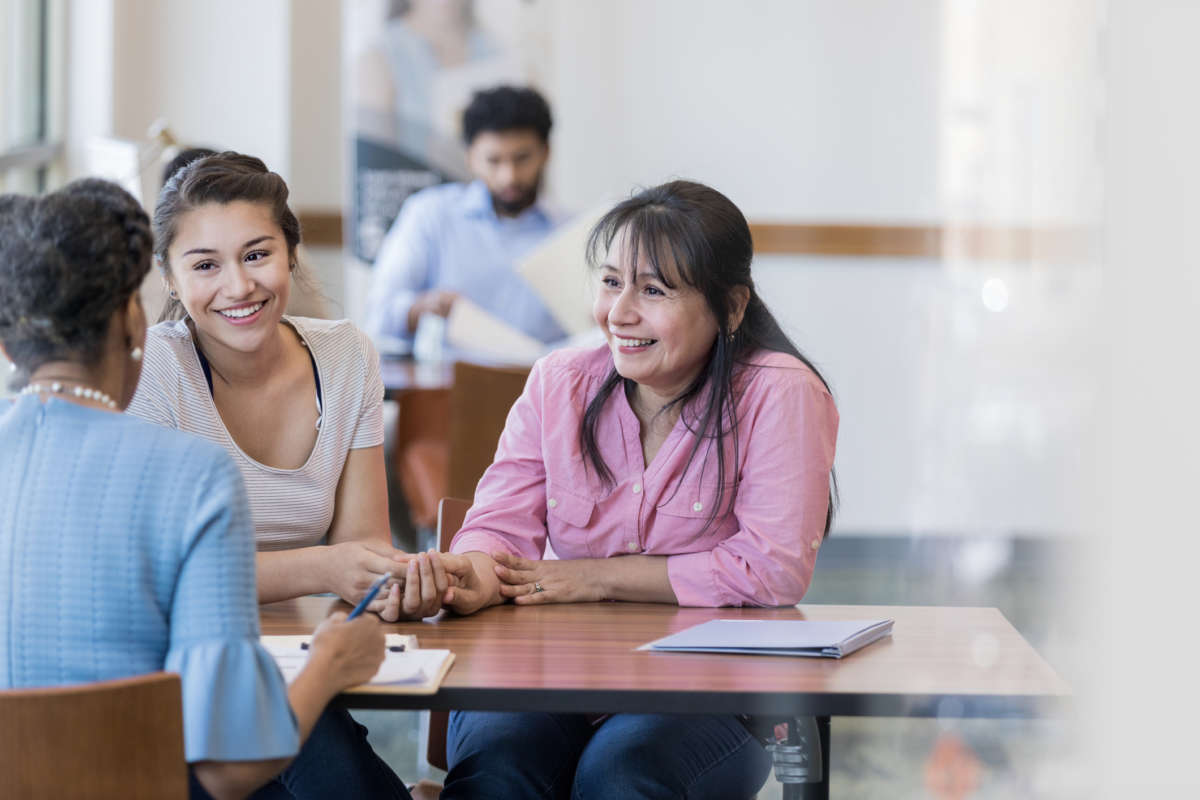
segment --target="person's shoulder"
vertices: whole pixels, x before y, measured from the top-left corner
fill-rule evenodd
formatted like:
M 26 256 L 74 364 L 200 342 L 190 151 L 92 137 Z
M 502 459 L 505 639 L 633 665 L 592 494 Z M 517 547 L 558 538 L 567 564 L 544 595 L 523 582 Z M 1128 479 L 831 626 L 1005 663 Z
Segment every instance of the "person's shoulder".
M 328 319 L 294 316 L 289 315 L 285 318 L 300 334 L 302 338 L 311 347 L 330 345 L 338 347 L 351 347 L 366 353 L 371 346 L 371 341 L 367 334 L 349 319 Z
M 172 320 L 158 323 L 147 329 L 146 335 L 147 349 L 152 348 L 160 349 L 172 352 L 181 352 L 192 347 L 192 336 L 185 320 Z
M 226 450 L 215 442 L 178 430 L 158 425 L 130 414 L 113 414 L 112 423 L 122 434 L 122 451 L 126 448 L 137 451 L 139 459 L 154 462 L 177 477 L 182 473 L 190 480 L 195 480 L 214 470 L 221 472 L 236 468 Z
M 331 370 L 335 380 L 348 379 L 349 376 L 366 374 L 372 360 L 378 363 L 379 355 L 369 336 L 349 319 L 324 319 L 287 316 L 286 321 L 292 325 L 313 353 L 319 357 L 328 356 L 321 363 L 322 371 Z
M 789 388 L 830 396 L 832 395 L 822 380 L 812 368 L 796 356 L 784 352 L 767 350 L 759 350 L 749 356 L 742 367 L 748 393 L 756 393 Z
M 604 379 L 612 369 L 612 360 L 608 345 L 604 344 L 596 347 L 572 347 L 555 350 L 540 359 L 535 366 L 542 374 L 548 377 L 569 374 Z
M 418 191 L 406 199 L 404 203 L 405 208 L 410 214 L 417 213 L 436 213 L 456 207 L 461 203 L 468 193 L 470 184 L 459 182 L 448 182 L 427 187 Z
M 198 369 L 194 354 L 194 346 L 191 333 L 185 321 L 180 320 L 159 323 L 149 328 L 146 335 L 141 383 L 163 386 L 174 385 L 194 367 Z

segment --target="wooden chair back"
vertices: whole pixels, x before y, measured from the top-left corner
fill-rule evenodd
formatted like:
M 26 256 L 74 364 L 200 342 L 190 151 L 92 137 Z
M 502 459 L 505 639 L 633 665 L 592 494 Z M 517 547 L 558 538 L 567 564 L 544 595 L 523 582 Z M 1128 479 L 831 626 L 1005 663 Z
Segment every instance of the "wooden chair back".
M 398 427 L 393 456 L 393 470 L 398 479 L 414 523 L 419 527 L 425 528 L 434 526 L 438 499 L 446 494 L 447 466 L 449 459 L 449 389 L 412 389 L 398 393 L 395 398 L 399 408 Z
M 108 797 L 160 799 L 188 797 L 188 776 L 184 752 L 181 689 L 179 675 L 161 672 L 136 677 L 73 686 L 0 691 L 0 780 L 5 796 L 25 798 L 65 798 Z
M 447 550 L 454 535 L 460 528 L 471 505 L 471 501 L 450 497 L 441 499 L 438 508 L 438 549 L 443 552 Z M 448 711 L 431 711 L 427 747 L 426 759 L 429 764 L 443 770 L 447 770 L 446 742 L 448 726 Z
M 450 497 L 473 498 L 477 483 L 494 458 L 497 445 L 511 407 L 522 392 L 529 373 L 528 367 L 499 367 L 459 362 L 454 365 L 454 382 L 450 392 L 448 481 L 445 494 Z

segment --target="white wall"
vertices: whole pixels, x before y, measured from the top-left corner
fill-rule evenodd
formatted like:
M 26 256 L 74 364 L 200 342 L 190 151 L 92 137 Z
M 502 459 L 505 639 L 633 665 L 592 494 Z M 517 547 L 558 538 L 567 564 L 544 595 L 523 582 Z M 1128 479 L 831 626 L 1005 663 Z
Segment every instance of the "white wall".
M 237 150 L 260 156 L 271 167 L 287 177 L 291 170 L 291 4 L 285 0 L 206 0 L 200 3 L 183 0 L 114 0 L 113 136 L 144 140 L 149 123 L 162 116 L 182 142 Z
M 717 0 L 612 1 L 554 4 L 555 189 L 571 205 L 582 208 L 611 193 L 626 194 L 632 185 L 656 183 L 673 176 L 692 177 L 719 186 L 753 218 L 916 221 L 937 218 L 939 5 L 925 0 L 730 3 Z
M 1194 234 L 1200 209 L 1195 180 L 1200 171 L 1200 107 L 1192 99 L 1200 62 L 1194 34 L 1200 27 L 1200 3 L 1111 1 L 1106 36 L 1109 99 L 1106 139 L 1108 204 L 1105 234 L 1107 297 L 1104 337 L 1097 341 L 1097 357 L 1105 363 L 1105 422 L 1102 442 L 1106 457 L 1096 465 L 1096 521 L 1104 543 L 1104 569 L 1087 588 L 1090 627 L 1102 646 L 1092 648 L 1092 683 L 1078 688 L 1089 715 L 1082 720 L 1100 741 L 1101 753 L 1091 762 L 1104 797 L 1200 797 L 1191 712 L 1200 706 L 1200 685 L 1194 672 L 1200 648 L 1189 624 L 1200 551 L 1196 519 L 1196 482 L 1200 472 L 1200 380 L 1194 367 L 1200 335 L 1200 264 Z

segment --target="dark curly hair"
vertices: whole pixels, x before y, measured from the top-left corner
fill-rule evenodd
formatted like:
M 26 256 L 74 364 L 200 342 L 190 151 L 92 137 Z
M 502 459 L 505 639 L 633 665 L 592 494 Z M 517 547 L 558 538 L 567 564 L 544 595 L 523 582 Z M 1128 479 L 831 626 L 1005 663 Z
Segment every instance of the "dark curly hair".
M 478 134 L 485 131 L 505 131 L 521 129 L 532 129 L 546 144 L 552 125 L 552 115 L 547 101 L 535 89 L 506 86 L 500 86 L 493 89 L 475 92 L 463 115 L 463 136 L 465 144 L 469 147 Z
M 126 305 L 149 271 L 153 244 L 148 217 L 136 200 L 118 185 L 103 180 L 91 178 L 75 181 L 58 191 L 38 198 L 15 195 L 0 196 L 0 341 L 18 370 L 12 388 L 22 386 L 34 370 L 49 361 L 68 360 L 92 363 L 100 357 L 111 315 Z
M 301 272 L 297 273 L 296 249 L 302 239 L 299 221 L 288 205 L 289 190 L 283 178 L 268 169 L 263 161 L 253 156 L 227 151 L 191 161 L 176 171 L 161 188 L 153 219 L 156 259 L 164 277 L 170 278 L 168 251 L 176 236 L 180 217 L 184 214 L 206 204 L 225 204 L 242 201 L 267 204 L 271 209 L 274 221 L 280 228 L 287 244 L 291 268 L 298 283 L 311 285 L 312 281 Z M 180 301 L 171 297 L 163 310 L 159 320 L 180 319 L 186 314 Z

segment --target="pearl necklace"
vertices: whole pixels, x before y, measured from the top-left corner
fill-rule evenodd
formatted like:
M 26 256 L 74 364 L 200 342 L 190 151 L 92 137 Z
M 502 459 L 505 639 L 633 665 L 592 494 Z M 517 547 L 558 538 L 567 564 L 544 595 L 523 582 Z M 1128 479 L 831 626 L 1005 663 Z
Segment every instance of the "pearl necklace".
M 48 385 L 36 383 L 32 383 L 23 388 L 19 393 L 20 395 L 35 394 L 46 392 L 51 393 L 61 394 L 65 391 L 77 398 L 96 401 L 111 410 L 117 410 L 117 404 L 110 396 L 100 390 L 78 385 L 68 389 L 60 382 L 56 381 Z

